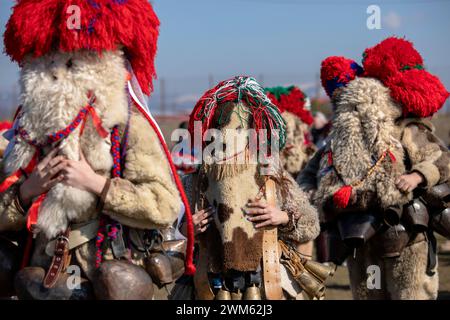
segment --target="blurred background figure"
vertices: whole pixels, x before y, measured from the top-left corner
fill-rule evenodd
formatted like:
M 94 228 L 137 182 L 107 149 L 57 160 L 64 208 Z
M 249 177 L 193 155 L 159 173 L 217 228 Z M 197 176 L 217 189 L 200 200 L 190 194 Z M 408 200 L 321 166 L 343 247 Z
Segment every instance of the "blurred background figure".
M 310 126 L 313 122 L 313 118 L 310 109 L 311 104 L 309 99 L 303 91 L 296 86 L 283 87 L 278 85 L 277 87 L 265 88 L 265 93 L 269 98 L 278 108 L 286 124 L 286 146 L 280 154 L 281 163 L 284 169 L 291 174 L 294 179 L 307 163 L 315 150 L 309 131 Z
M 329 132 L 331 127 L 331 121 L 329 121 L 327 117 L 326 117 L 322 112 L 318 111 L 313 113 L 313 122 L 312 126 L 311 133 L 312 138 L 315 145 L 319 149 L 325 145 L 325 140 L 328 135 Z
M 172 150 L 172 157 L 178 173 L 181 176 L 191 173 L 195 172 L 197 169 L 197 165 L 195 163 L 198 155 L 198 151 L 194 147 L 190 145 L 190 139 L 184 139 L 181 135 L 179 139 L 175 145 Z M 186 130 L 188 129 L 188 121 L 184 121 L 180 123 L 178 128 Z

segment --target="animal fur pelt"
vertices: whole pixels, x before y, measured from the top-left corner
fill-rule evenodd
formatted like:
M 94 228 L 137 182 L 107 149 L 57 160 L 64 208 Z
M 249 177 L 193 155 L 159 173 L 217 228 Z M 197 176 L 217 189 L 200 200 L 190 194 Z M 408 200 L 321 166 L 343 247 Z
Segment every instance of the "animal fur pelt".
M 422 241 L 410 245 L 406 247 L 398 258 L 390 259 L 384 259 L 379 257 L 374 250 L 373 242 L 370 242 L 357 251 L 355 258 L 349 257 L 348 262 L 348 266 L 353 298 L 359 300 L 371 300 L 375 299 L 382 300 L 436 300 L 438 291 L 438 271 L 436 266 L 432 274 L 427 274 L 428 252 L 428 241 Z M 367 268 L 374 265 L 380 267 L 380 288 L 376 289 L 369 289 L 367 285 Z
M 286 110 L 282 115 L 286 123 L 287 132 L 286 142 L 286 146 L 282 151 L 280 155 L 280 159 L 283 166 L 293 177 L 296 177 L 297 175 L 305 165 L 314 149 L 313 145 L 308 145 L 308 141 L 306 141 L 305 136 L 308 132 L 308 125 L 300 120 L 298 117 Z
M 322 176 L 318 189 L 315 195 L 315 203 L 322 204 L 333 196 L 336 191 L 344 185 L 350 185 L 356 181 L 363 180 L 362 184 L 353 189 L 351 204 L 362 210 L 367 209 L 370 205 L 377 204 L 384 208 L 394 205 L 404 204 L 412 198 L 412 193 L 402 193 L 395 185 L 396 179 L 405 172 L 404 160 L 404 152 L 400 141 L 400 130 L 395 125 L 395 120 L 401 116 L 401 109 L 390 97 L 388 89 L 378 80 L 370 78 L 357 78 L 344 87 L 336 103 L 337 110 L 332 129 L 328 149 L 321 161 L 320 172 Z M 387 149 L 391 152 L 393 156 L 386 157 L 375 170 L 373 175 L 367 178 L 364 176 Z
M 21 72 L 22 106 L 16 125 L 21 127 L 29 133 L 30 139 L 35 139 L 39 142 L 43 142 L 45 137 L 69 125 L 77 115 L 82 107 L 88 104 L 88 92 L 92 91 L 96 98 L 94 107 L 102 122 L 104 129 L 110 132 L 113 126 L 126 123 L 127 113 L 127 98 L 124 90 L 127 74 L 124 57 L 121 51 L 103 52 L 101 57 L 94 52 L 81 51 L 73 53 L 56 53 L 25 61 Z M 51 189 L 41 206 L 37 226 L 50 239 L 66 229 L 70 220 L 76 221 L 90 218 L 82 215 L 94 211 L 97 199 L 93 194 L 60 184 Z M 110 172 L 113 162 L 110 150 L 111 145 L 109 137 L 105 140 L 99 136 L 89 117 L 83 134 L 80 138 L 80 126 L 62 142 L 60 154 L 72 160 L 79 160 L 81 152 L 95 171 L 105 174 Z M 13 147 L 4 157 L 4 175 L 8 176 L 29 163 L 35 152 L 35 148 L 16 135 L 12 141 Z M 43 151 L 48 152 L 50 146 Z

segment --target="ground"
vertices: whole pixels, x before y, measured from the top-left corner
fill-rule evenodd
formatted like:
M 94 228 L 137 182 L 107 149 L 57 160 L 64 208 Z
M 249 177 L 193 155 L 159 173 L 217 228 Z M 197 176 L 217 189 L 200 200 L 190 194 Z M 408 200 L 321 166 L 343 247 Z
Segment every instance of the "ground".
M 327 281 L 326 286 L 327 284 L 326 299 L 329 300 L 351 300 L 352 298 L 349 284 L 347 268 L 343 266 L 339 266 L 334 276 Z M 439 293 L 438 300 L 450 300 L 450 254 L 439 254 Z M 440 237 L 439 242 L 441 242 L 444 240 Z

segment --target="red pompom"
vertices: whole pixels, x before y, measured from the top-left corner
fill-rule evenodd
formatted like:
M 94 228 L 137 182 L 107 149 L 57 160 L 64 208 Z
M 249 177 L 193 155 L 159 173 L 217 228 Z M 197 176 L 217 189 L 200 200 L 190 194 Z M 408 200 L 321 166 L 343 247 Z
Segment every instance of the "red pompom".
M 112 50 L 123 49 L 132 66 L 144 93 L 149 95 L 153 89 L 152 80 L 156 74 L 154 64 L 154 59 L 156 55 L 159 21 L 150 4 L 147 0 L 31 0 L 22 0 L 17 3 L 7 24 L 4 36 L 5 52 L 20 64 L 26 55 L 31 54 L 35 57 L 40 57 L 54 50 L 69 52 L 84 49 L 96 51 L 100 54 L 104 50 Z M 80 28 L 74 22 L 79 12 Z
M 12 128 L 12 123 L 8 121 L 1 121 L 0 124 L 0 131 L 4 131 L 8 130 Z
M 382 81 L 387 79 L 387 78 L 396 74 L 404 68 L 419 66 L 423 66 L 423 60 L 421 56 L 414 47 L 412 43 L 404 39 L 393 37 L 389 37 L 373 47 L 365 50 L 363 54 L 363 60 L 364 74 L 368 76 L 376 78 Z
M 343 208 L 342 209 L 347 207 L 351 197 L 353 188 L 351 187 L 353 186 L 345 185 L 333 194 L 333 200 L 334 204 L 339 208 Z
M 313 119 L 311 112 L 305 108 L 305 104 L 307 97 L 297 86 L 293 86 L 288 88 L 283 88 L 290 93 L 286 94 L 280 94 L 278 99 L 271 91 L 270 93 L 271 88 L 266 88 L 266 94 L 272 102 L 279 109 L 280 113 L 287 111 L 297 116 L 300 120 L 308 125 L 312 125 Z
M 425 117 L 429 117 L 439 110 L 444 104 L 449 94 L 439 79 L 435 76 L 424 70 L 423 59 L 411 42 L 400 38 L 390 37 L 371 48 L 365 49 L 363 62 L 364 70 L 364 76 L 369 77 L 377 78 L 386 86 L 390 89 L 391 97 L 402 106 L 404 116 Z
M 348 83 L 356 78 L 356 76 L 362 73 L 361 67 L 353 60 L 338 56 L 327 57 L 322 63 L 321 66 L 321 83 L 327 94 L 331 97 L 333 93 L 336 88 L 344 86 Z
M 423 117 L 427 117 L 431 116 L 441 108 L 444 104 L 449 95 L 449 93 L 439 79 L 435 76 L 424 70 L 419 70 L 414 69 L 400 72 L 384 81 L 385 85 L 389 87 L 391 96 L 394 100 L 402 106 L 404 116 Z

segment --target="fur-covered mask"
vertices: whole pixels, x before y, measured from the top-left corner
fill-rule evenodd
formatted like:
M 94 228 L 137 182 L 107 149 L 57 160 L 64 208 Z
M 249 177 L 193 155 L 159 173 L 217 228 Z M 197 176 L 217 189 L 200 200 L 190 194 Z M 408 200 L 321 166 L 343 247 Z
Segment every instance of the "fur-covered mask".
M 388 88 L 376 79 L 366 78 L 357 78 L 336 93 L 335 99 L 336 107 L 336 112 L 330 136 L 330 144 L 328 152 L 321 161 L 321 173 L 322 177 L 316 197 L 316 201 L 321 201 L 333 195 L 335 200 L 337 195 L 348 186 L 351 187 L 351 204 L 364 209 L 379 203 L 383 208 L 407 202 L 411 195 L 403 193 L 396 188 L 395 180 L 406 171 L 403 162 L 404 152 L 399 140 L 400 136 L 399 130 L 395 125 L 395 120 L 401 116 L 401 108 L 391 99 Z M 347 205 L 335 201 L 337 205 L 343 207 Z M 374 166 L 373 174 L 368 174 Z
M 213 152 L 214 164 L 203 164 L 200 170 L 199 188 L 206 202 L 217 210 L 214 226 L 208 232 L 209 241 L 206 245 L 209 249 L 211 266 L 212 270 L 221 271 L 231 269 L 246 271 L 255 271 L 259 265 L 262 251 L 261 243 L 262 232 L 255 229 L 252 223 L 244 217 L 244 209 L 248 201 L 260 195 L 261 186 L 263 181 L 256 163 L 249 163 L 248 152 L 249 139 L 247 129 L 251 129 L 252 117 L 247 107 L 241 103 L 226 103 L 217 110 L 212 120 L 212 126 L 220 131 L 220 138 L 222 139 L 224 151 Z M 221 240 L 215 240 L 218 236 Z
M 308 125 L 300 120 L 297 116 L 285 110 L 282 115 L 286 123 L 286 145 L 281 154 L 280 153 L 280 158 L 282 165 L 289 173 L 295 177 L 305 165 L 313 151 L 312 147 L 306 140 L 305 136 L 308 132 Z
M 14 126 L 16 133 L 4 158 L 4 173 L 7 177 L 19 169 L 27 166 L 35 155 L 36 149 L 29 141 L 43 146 L 38 148 L 42 157 L 55 145 L 47 142 L 49 136 L 68 127 L 80 113 L 81 109 L 87 105 L 91 99 L 95 97 L 95 101 L 92 106 L 101 122 L 101 126 L 108 134 L 114 126 L 125 123 L 128 105 L 125 89 L 127 78 L 126 61 L 121 51 L 105 51 L 100 56 L 96 53 L 82 50 L 71 53 L 53 52 L 38 58 L 27 57 L 23 63 L 21 74 L 21 99 L 22 105 Z M 41 206 L 37 227 L 50 238 L 65 230 L 69 221 L 86 220 L 86 213 L 92 214 L 96 201 L 95 196 L 85 191 L 58 184 L 50 190 Z M 109 174 L 113 164 L 110 150 L 111 146 L 110 137 L 101 137 L 91 117 L 87 117 L 84 133 L 80 136 L 81 124 L 62 141 L 60 154 L 72 160 L 79 160 L 81 151 L 93 169 L 103 174 Z M 21 135 L 18 131 L 26 133 L 26 139 Z
M 249 136 L 248 131 L 251 127 L 252 118 L 248 108 L 242 103 L 226 103 L 217 110 L 213 118 L 213 123 L 212 128 L 215 129 L 220 130 L 218 137 L 213 138 L 212 142 L 216 142 L 216 148 L 210 152 L 207 152 L 207 156 L 212 156 L 212 160 L 218 165 L 227 164 L 237 165 L 242 164 L 246 164 L 248 161 Z M 213 146 L 211 143 L 210 148 Z

